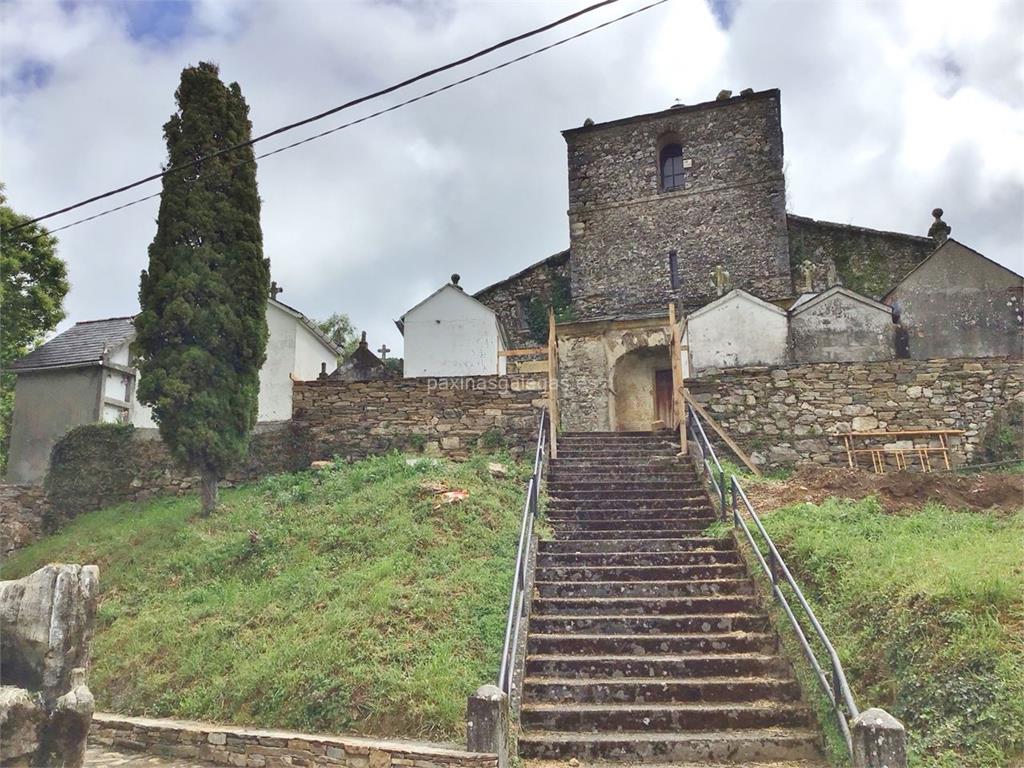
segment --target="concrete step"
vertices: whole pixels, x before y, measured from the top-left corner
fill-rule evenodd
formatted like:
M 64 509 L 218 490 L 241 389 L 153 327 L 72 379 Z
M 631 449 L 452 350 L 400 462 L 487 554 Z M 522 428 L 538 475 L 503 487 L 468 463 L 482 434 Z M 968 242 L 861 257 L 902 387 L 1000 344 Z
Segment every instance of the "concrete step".
M 635 552 L 567 553 L 562 554 L 538 553 L 537 562 L 538 566 L 607 566 L 620 565 L 653 566 L 739 563 L 740 561 L 738 551 L 704 550 L 692 550 L 679 552 Z
M 590 462 L 582 459 L 557 459 L 549 461 L 547 477 L 556 476 L 563 477 L 572 475 L 583 477 L 598 475 L 625 479 L 664 475 L 689 479 L 697 479 L 701 476 L 691 467 L 678 461 L 658 460 L 640 463 L 634 462 L 626 462 L 610 459 Z
M 689 656 L 696 654 L 716 654 L 721 663 L 705 665 L 716 670 L 712 675 L 738 675 L 742 677 L 763 674 L 771 666 L 764 664 L 752 665 L 750 656 L 742 656 L 743 664 L 733 664 L 733 656 L 755 653 L 765 657 L 773 656 L 777 646 L 774 635 L 769 633 L 747 632 L 723 632 L 694 635 L 588 635 L 577 633 L 569 635 L 551 635 L 531 634 L 526 643 L 527 654 L 556 657 L 577 655 L 583 658 L 604 655 L 615 656 L 624 669 L 608 677 L 627 677 L 635 656 L 656 656 L 655 662 L 667 662 L 677 660 L 674 654 Z M 570 666 L 574 678 L 587 669 L 587 665 Z M 608 664 L 606 659 L 598 659 L 598 663 L 608 665 L 607 669 L 618 669 Z M 684 677 L 693 674 L 689 666 Z M 652 669 L 660 669 L 656 663 Z
M 646 635 L 616 637 L 569 635 L 534 636 L 530 638 L 526 663 L 526 677 L 585 678 L 680 678 L 722 676 L 749 677 L 787 675 L 792 671 L 784 658 L 774 654 L 775 638 L 770 634 L 733 633 L 714 635 L 684 635 L 653 637 Z
M 673 703 L 663 704 L 548 704 L 523 702 L 519 719 L 524 729 L 586 733 L 653 730 L 660 731 L 687 731 L 745 729 L 806 726 L 810 724 L 810 715 L 804 706 L 787 703 L 769 702 L 702 704 Z
M 706 495 L 700 496 L 695 495 L 691 496 L 673 495 L 634 496 L 625 494 L 605 495 L 569 495 L 549 497 L 547 508 L 549 512 L 560 510 L 580 510 L 589 511 L 608 510 L 632 512 L 636 513 L 654 510 L 683 511 L 706 509 L 710 510 L 709 502 Z
M 535 598 L 531 610 L 546 616 L 629 615 L 652 616 L 694 613 L 709 614 L 720 611 L 729 613 L 754 612 L 760 610 L 754 595 L 717 595 L 713 596 L 672 597 L 577 597 Z
M 573 473 L 553 476 L 548 474 L 548 489 L 557 488 L 571 488 L 606 490 L 673 490 L 690 487 L 700 487 L 700 481 L 695 477 L 684 477 L 666 472 L 658 474 L 634 477 L 603 477 L 597 473 L 583 476 Z
M 631 539 L 618 542 L 605 540 L 594 541 L 585 539 L 571 540 L 542 540 L 538 542 L 538 553 L 544 555 L 577 553 L 620 552 L 663 552 L 716 551 L 735 551 L 735 544 L 731 538 L 695 537 L 680 537 L 673 539 Z
M 673 509 L 667 508 L 642 509 L 632 508 L 610 509 L 597 509 L 568 505 L 550 506 L 545 512 L 548 519 L 556 525 L 611 523 L 617 523 L 623 527 L 629 526 L 635 528 L 637 523 L 654 520 L 673 520 L 683 522 L 696 519 L 704 519 L 715 514 L 708 506 L 697 506 Z
M 583 539 L 590 541 L 610 541 L 615 542 L 631 540 L 674 539 L 681 537 L 700 534 L 717 518 L 712 517 L 662 520 L 658 525 L 640 525 L 629 528 L 624 527 L 633 523 L 621 520 L 616 528 L 594 527 L 583 524 L 556 523 L 553 527 L 554 541 L 577 541 Z
M 598 465 L 605 464 L 613 464 L 623 467 L 636 466 L 649 466 L 656 465 L 669 466 L 681 463 L 674 455 L 662 452 L 638 449 L 612 449 L 588 448 L 575 450 L 569 452 L 560 450 L 555 466 L 560 469 L 568 465 L 577 466 L 584 464 Z
M 611 761 L 654 763 L 675 763 L 690 761 L 706 767 L 711 761 L 725 761 L 731 765 L 764 764 L 776 761 L 806 760 L 821 761 L 820 740 L 816 732 L 807 728 L 772 728 L 723 731 L 703 731 L 683 733 L 659 733 L 648 730 L 600 734 L 580 734 L 531 730 L 521 732 L 518 739 L 520 755 L 526 758 L 554 760 Z
M 565 510 L 555 510 L 548 513 L 546 517 L 555 533 L 565 533 L 577 529 L 587 534 L 586 538 L 591 538 L 598 533 L 602 533 L 602 538 L 609 538 L 601 532 L 627 529 L 641 533 L 648 530 L 658 530 L 679 528 L 676 538 L 684 538 L 690 535 L 701 535 L 715 518 L 711 513 L 702 510 L 682 511 L 675 512 L 662 510 L 634 513 L 624 510 L 617 513 L 613 511 L 601 511 L 597 513 L 574 512 Z
M 738 578 L 745 575 L 745 569 L 740 563 L 716 565 L 666 566 L 544 566 L 536 568 L 536 580 L 541 581 L 581 582 L 620 581 L 641 581 L 645 580 L 668 581 L 689 579 Z
M 707 703 L 750 702 L 767 700 L 793 702 L 799 700 L 799 687 L 794 680 L 774 677 L 755 677 L 745 678 L 729 677 L 647 678 L 636 677 L 624 680 L 620 677 L 594 678 L 527 678 L 523 686 L 523 700 L 532 703 L 625 703 L 632 704 L 655 703 Z
M 758 613 L 736 612 L 734 613 L 646 615 L 624 615 L 618 614 L 575 616 L 548 615 L 533 613 L 530 622 L 530 631 L 542 634 L 591 634 L 628 635 L 648 633 L 652 635 L 745 632 L 769 632 L 770 625 L 766 616 Z
M 627 507 L 635 504 L 648 508 L 706 505 L 709 501 L 706 492 L 702 489 L 687 490 L 673 489 L 654 490 L 636 489 L 602 490 L 594 489 L 562 488 L 549 490 L 548 494 L 550 505 L 555 505 L 560 502 L 571 501 L 579 505 L 586 505 L 594 508 L 615 507 Z
M 623 597 L 674 598 L 698 595 L 750 595 L 754 593 L 752 582 L 746 578 L 713 578 L 715 579 L 620 581 L 584 582 L 578 581 L 563 582 L 557 581 L 534 581 L 534 592 L 541 598 Z

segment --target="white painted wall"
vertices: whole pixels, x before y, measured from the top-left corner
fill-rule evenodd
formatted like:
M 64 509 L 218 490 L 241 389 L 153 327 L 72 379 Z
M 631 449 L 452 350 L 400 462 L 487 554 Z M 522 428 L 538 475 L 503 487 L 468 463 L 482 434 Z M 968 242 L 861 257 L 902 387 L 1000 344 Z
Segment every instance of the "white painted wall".
M 326 370 L 329 375 L 337 366 L 337 354 L 303 323 L 296 323 L 296 334 L 295 360 L 293 372 L 296 380 L 314 380 L 321 374 L 321 364 L 326 362 Z
M 296 340 L 298 319 L 283 309 L 272 304 L 268 304 L 266 317 L 269 331 L 265 361 L 259 375 L 260 388 L 258 401 L 259 405 L 258 421 L 290 419 L 291 411 L 292 383 L 289 375 L 294 370 L 296 355 Z
M 781 365 L 787 361 L 787 316 L 784 311 L 741 290 L 735 290 L 688 316 L 685 342 L 689 347 L 693 368 L 688 375 L 699 375 L 702 370 L 750 365 Z
M 328 371 L 333 371 L 336 362 L 334 351 L 306 326 L 301 319 L 282 307 L 269 302 L 267 307 L 268 339 L 266 360 L 259 373 L 260 389 L 258 401 L 258 422 L 286 420 L 291 419 L 292 399 L 292 373 L 296 379 L 309 380 L 317 378 L 321 370 L 321 364 L 326 362 Z M 132 386 L 131 422 L 138 428 L 152 428 L 157 426 L 152 417 L 152 410 L 138 401 L 137 386 Z
M 448 285 L 405 314 L 404 319 L 404 377 L 492 375 L 505 372 L 505 357 L 498 361 L 497 352 L 503 348 L 497 319 L 494 313 L 482 304 L 452 285 Z

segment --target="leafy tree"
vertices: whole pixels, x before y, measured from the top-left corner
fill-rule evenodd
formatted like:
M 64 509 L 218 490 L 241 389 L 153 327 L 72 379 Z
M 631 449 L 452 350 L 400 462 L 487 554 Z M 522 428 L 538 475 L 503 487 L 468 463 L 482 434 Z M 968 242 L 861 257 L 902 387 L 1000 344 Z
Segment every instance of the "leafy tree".
M 65 263 L 56 256 L 57 240 L 39 225 L 33 225 L 10 232 L 10 228 L 24 222 L 28 217 L 20 215 L 7 206 L 3 187 L 0 183 L 0 474 L 6 469 L 14 394 L 15 375 L 7 369 L 11 363 L 28 352 L 65 317 L 62 302 L 69 289 Z
M 549 332 L 548 319 L 549 308 L 554 310 L 556 322 L 570 322 L 575 318 L 572 305 L 571 286 L 569 278 L 551 272 L 550 301 L 546 302 L 543 298 L 535 294 L 531 296 L 526 308 L 526 320 L 530 337 L 539 344 L 547 344 Z
M 358 341 L 354 327 L 348 315 L 343 313 L 334 313 L 327 319 L 316 322 L 317 327 L 335 344 L 342 349 L 342 354 L 339 359 L 347 358 L 356 348 Z
M 217 483 L 224 473 L 244 456 L 258 411 L 259 371 L 264 361 L 267 339 L 266 307 L 269 290 L 269 262 L 263 255 L 255 158 L 250 147 L 210 159 L 165 176 L 155 237 L 149 249 L 149 268 L 142 273 L 139 293 L 141 310 L 135 321 L 137 335 L 132 349 L 139 359 L 140 379 L 137 392 L 141 401 L 151 405 L 163 439 L 178 460 L 201 474 L 203 515 L 217 506 Z M 169 167 L 185 166 L 226 146 L 246 141 L 252 136 L 248 108 L 237 83 L 225 86 L 215 64 L 201 63 L 183 70 L 176 96 L 178 110 L 164 126 Z

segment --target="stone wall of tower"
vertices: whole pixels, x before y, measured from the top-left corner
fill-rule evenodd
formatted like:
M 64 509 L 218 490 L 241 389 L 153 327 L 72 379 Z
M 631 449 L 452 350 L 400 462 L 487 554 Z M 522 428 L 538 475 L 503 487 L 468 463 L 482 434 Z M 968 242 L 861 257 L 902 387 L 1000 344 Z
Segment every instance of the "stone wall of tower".
M 578 319 L 661 310 L 673 299 L 688 307 L 703 305 L 717 295 L 710 279 L 715 266 L 721 264 L 730 272 L 731 284 L 768 299 L 792 296 L 783 171 L 783 142 L 777 89 L 563 132 L 568 146 L 569 212 L 574 307 Z M 669 136 L 676 136 L 682 148 L 686 181 L 680 190 L 661 191 L 658 153 Z M 676 250 L 679 288 L 672 287 L 668 252 Z

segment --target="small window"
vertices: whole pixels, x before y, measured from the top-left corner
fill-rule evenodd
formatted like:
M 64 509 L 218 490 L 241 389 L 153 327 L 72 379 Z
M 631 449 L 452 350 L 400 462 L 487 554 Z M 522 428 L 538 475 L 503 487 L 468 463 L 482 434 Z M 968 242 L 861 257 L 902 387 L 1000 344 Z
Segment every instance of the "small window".
M 532 299 L 531 295 L 522 295 L 517 298 L 517 318 L 520 329 L 526 329 L 528 326 L 529 311 Z
M 661 182 L 663 191 L 670 191 L 683 188 L 684 182 L 684 174 L 682 150 L 681 145 L 676 143 L 666 145 L 661 151 L 660 156 Z
M 677 252 L 675 250 L 671 250 L 668 255 L 669 261 L 670 277 L 672 289 L 678 289 L 680 286 L 680 282 L 678 270 Z

